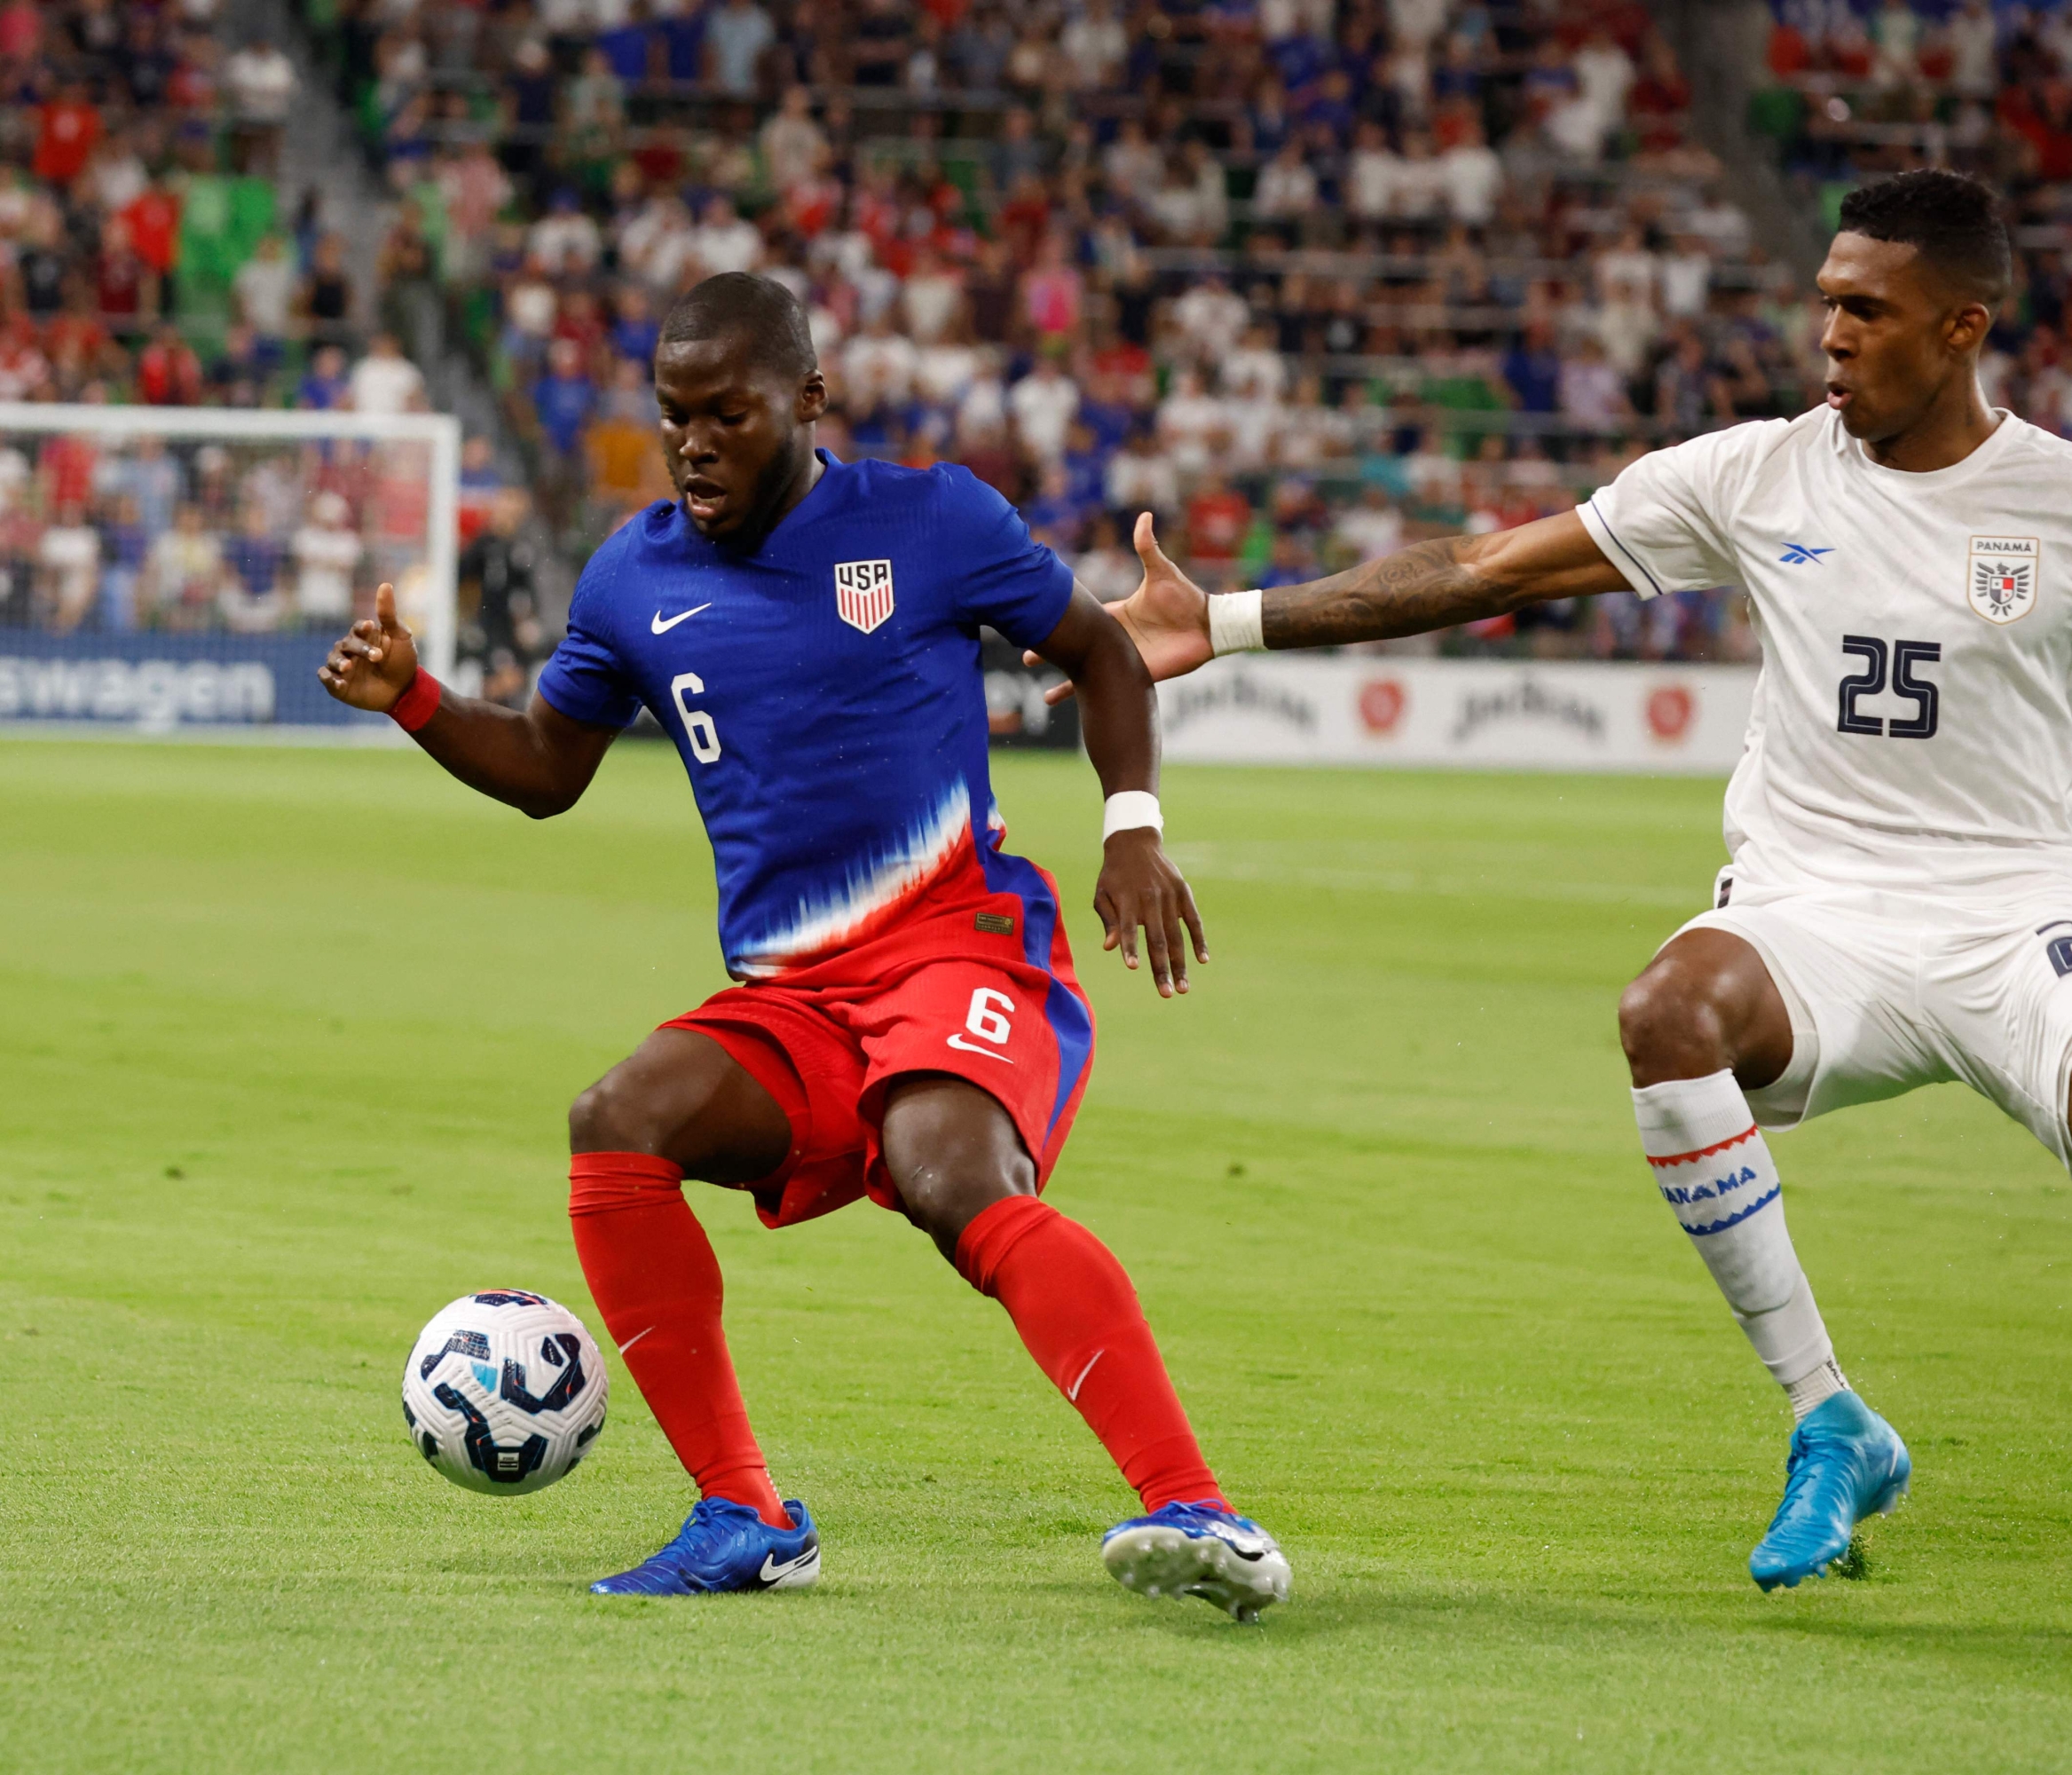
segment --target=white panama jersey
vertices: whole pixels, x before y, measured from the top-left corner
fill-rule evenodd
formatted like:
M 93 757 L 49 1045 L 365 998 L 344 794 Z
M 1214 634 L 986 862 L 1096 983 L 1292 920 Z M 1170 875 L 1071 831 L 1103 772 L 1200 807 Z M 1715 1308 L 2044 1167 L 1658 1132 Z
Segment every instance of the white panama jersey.
M 1738 584 L 1749 593 L 1764 655 L 1745 747 L 1727 793 L 1725 826 L 1737 900 L 1808 888 L 1883 888 L 1996 905 L 2072 884 L 2072 445 L 2005 412 L 1991 437 L 1963 462 L 1937 471 L 1910 474 L 1878 466 L 1824 406 L 1792 420 L 1743 423 L 1651 454 L 1632 464 L 1579 511 L 1593 537 L 1640 596 Z

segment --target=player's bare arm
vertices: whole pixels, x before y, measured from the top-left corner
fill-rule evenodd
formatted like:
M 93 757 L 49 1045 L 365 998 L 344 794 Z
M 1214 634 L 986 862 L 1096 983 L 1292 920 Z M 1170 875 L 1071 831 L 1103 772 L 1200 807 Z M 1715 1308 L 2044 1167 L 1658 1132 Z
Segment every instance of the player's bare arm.
M 460 696 L 442 687 L 436 710 L 413 735 L 420 746 L 459 780 L 536 818 L 548 817 L 571 809 L 586 790 L 618 730 L 573 721 L 537 695 L 523 713 L 485 700 Z M 358 621 L 334 647 L 318 675 L 332 696 L 351 706 L 384 714 L 393 709 L 420 673 L 414 637 L 397 615 L 392 585 L 384 584 L 377 589 L 375 618 Z
M 1511 612 L 1534 603 L 1622 590 L 1627 584 L 1574 513 L 1569 511 L 1501 532 L 1435 539 L 1316 581 L 1261 593 L 1259 644 L 1275 651 L 1338 645 L 1408 635 Z M 1186 674 L 1214 658 L 1210 599 L 1159 547 L 1150 513 L 1138 518 L 1134 539 L 1146 574 L 1135 594 L 1111 608 L 1123 629 L 1135 642 L 1154 681 Z M 1050 693 L 1053 702 L 1073 692 L 1068 685 Z
M 1626 589 L 1627 584 L 1573 512 L 1564 512 L 1514 529 L 1481 535 L 1435 539 L 1315 582 L 1264 592 L 1260 618 L 1264 645 L 1274 650 L 1327 646 L 1408 635 L 1514 611 L 1532 604 Z
M 1155 793 L 1158 784 L 1158 736 L 1153 675 L 1131 636 L 1083 586 L 1076 586 L 1064 615 L 1038 651 L 1040 656 L 1064 671 L 1079 693 L 1086 750 L 1107 796 L 1135 791 Z M 1201 922 L 1187 883 L 1164 852 L 1157 827 L 1141 826 L 1115 832 L 1107 838 L 1094 903 L 1106 928 L 1105 949 L 1121 949 L 1127 966 L 1138 967 L 1138 927 L 1161 996 L 1188 990 L 1186 943 L 1191 938 L 1197 959 L 1209 960 Z

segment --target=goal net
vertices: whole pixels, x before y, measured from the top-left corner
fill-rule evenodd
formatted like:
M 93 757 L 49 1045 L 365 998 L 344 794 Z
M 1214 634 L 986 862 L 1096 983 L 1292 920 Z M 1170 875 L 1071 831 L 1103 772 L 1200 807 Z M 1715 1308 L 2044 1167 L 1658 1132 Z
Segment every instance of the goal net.
M 356 617 L 371 614 L 375 587 L 389 580 L 429 669 L 447 673 L 453 660 L 460 424 L 451 416 L 0 403 L 0 733 L 28 729 L 349 738 L 385 735 L 390 724 L 333 701 L 315 675 L 331 643 Z

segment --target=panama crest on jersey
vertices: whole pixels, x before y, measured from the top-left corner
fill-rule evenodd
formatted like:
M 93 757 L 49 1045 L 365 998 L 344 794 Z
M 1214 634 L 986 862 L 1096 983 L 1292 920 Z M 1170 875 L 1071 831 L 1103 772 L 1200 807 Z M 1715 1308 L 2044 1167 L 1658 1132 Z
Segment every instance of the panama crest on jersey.
M 2035 605 L 2040 562 L 2040 540 L 2031 537 L 1973 536 L 1970 540 L 1966 590 L 1967 600 L 1975 612 L 1994 624 L 2005 625 L 2024 617 Z
M 833 569 L 838 611 L 842 620 L 867 635 L 891 617 L 894 605 L 892 564 L 886 559 L 839 563 Z

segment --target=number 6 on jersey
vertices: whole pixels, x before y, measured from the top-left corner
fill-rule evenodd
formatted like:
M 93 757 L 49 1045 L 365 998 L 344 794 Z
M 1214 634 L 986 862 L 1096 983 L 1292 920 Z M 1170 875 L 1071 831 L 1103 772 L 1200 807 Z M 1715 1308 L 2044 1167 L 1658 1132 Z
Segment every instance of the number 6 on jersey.
M 721 748 L 714 723 L 707 712 L 689 708 L 685 700 L 685 691 L 702 694 L 705 689 L 702 679 L 694 673 L 684 673 L 674 677 L 671 684 L 672 696 L 683 723 L 693 755 L 699 762 L 711 763 L 721 756 Z

